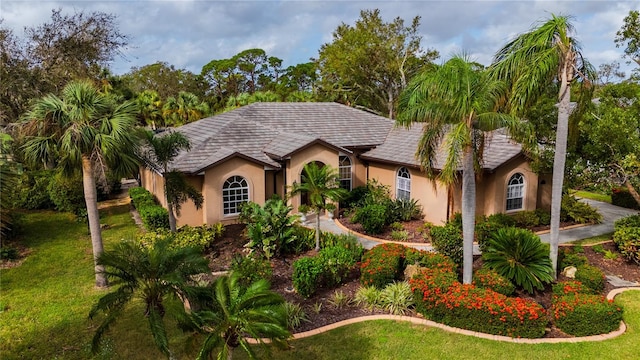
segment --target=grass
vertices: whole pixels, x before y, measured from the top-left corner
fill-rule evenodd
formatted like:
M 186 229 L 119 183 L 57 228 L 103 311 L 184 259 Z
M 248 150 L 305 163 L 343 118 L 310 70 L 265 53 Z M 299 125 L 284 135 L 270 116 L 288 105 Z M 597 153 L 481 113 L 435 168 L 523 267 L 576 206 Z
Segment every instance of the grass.
M 89 320 L 87 315 L 92 305 L 105 292 L 95 289 L 90 241 L 85 224 L 75 222 L 71 215 L 52 212 L 27 213 L 23 243 L 33 251 L 20 267 L 0 271 L 0 303 L 5 310 L 0 309 L 0 354 L 2 359 L 157 359 L 162 357 L 155 347 L 142 312 L 143 304 L 135 303 L 106 335 L 102 353 L 93 357 L 89 351 L 89 344 L 98 322 Z M 278 359 L 407 359 L 443 358 L 458 359 L 540 359 L 560 358 L 583 359 L 629 359 L 637 356 L 637 340 L 640 335 L 640 290 L 619 295 L 616 301 L 625 306 L 625 320 L 628 326 L 627 333 L 612 340 L 591 343 L 526 345 L 496 342 L 445 332 L 441 330 L 392 321 L 375 321 L 351 325 L 309 338 L 291 341 L 291 350 L 272 350 L 272 357 Z M 127 206 L 109 208 L 103 212 L 102 223 L 109 224 L 109 228 L 102 232 L 106 249 L 121 239 L 134 237 L 137 230 L 129 215 Z M 170 346 L 177 359 L 195 359 L 198 345 L 187 347 L 189 337 L 178 330 L 171 319 L 167 319 L 167 327 L 171 341 Z M 245 353 L 238 349 L 234 355 L 239 359 L 246 359 Z
M 572 190 L 571 193 L 577 197 L 578 197 L 609 203 L 611 203 L 611 196 L 609 195 L 598 193 L 581 190 Z
M 607 233 L 605 234 L 604 234 L 579 240 L 577 240 L 570 242 L 570 244 L 577 245 L 589 245 L 599 243 L 606 241 L 609 241 L 613 239 L 613 233 Z

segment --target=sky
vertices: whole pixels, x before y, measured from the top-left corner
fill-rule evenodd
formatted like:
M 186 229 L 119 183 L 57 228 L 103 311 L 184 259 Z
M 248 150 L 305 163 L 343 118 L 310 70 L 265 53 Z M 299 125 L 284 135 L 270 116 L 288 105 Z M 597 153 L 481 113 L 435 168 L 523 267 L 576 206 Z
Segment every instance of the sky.
M 628 76 L 632 67 L 622 58 L 623 50 L 615 47 L 614 38 L 629 10 L 640 10 L 640 1 L 554 0 L 505 1 L 465 0 L 434 1 L 430 0 L 398 1 L 352 1 L 348 0 L 298 1 L 269 0 L 265 1 L 170 0 L 50 1 L 16 0 L 0 0 L 0 18 L 4 19 L 2 26 L 11 28 L 17 36 L 22 37 L 24 27 L 37 26 L 51 20 L 51 10 L 61 8 L 64 13 L 100 11 L 116 15 L 120 32 L 130 37 L 130 44 L 110 66 L 113 73 L 124 74 L 134 66 L 139 67 L 160 61 L 197 73 L 211 60 L 229 58 L 243 50 L 254 48 L 264 49 L 268 55 L 280 58 L 285 66 L 308 62 L 310 58 L 316 58 L 321 45 L 332 41 L 332 32 L 342 23 L 354 25 L 362 10 L 380 9 L 381 16 L 386 22 L 400 16 L 408 26 L 416 15 L 421 17 L 419 32 L 422 37 L 422 47 L 438 50 L 441 56 L 436 62 L 443 62 L 453 55 L 463 52 L 470 55 L 472 59 L 486 65 L 490 64 L 493 54 L 513 37 L 528 30 L 538 22 L 549 18 L 551 14 L 572 16 L 577 38 L 581 43 L 584 55 L 596 68 L 601 64 L 619 61 Z

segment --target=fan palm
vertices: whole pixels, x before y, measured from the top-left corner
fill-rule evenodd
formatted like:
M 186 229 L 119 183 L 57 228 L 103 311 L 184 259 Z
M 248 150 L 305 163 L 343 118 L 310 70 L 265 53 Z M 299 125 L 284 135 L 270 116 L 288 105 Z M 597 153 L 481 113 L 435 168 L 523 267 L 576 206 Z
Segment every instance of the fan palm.
M 400 98 L 400 110 L 396 123 L 408 127 L 414 122 L 424 123 L 422 136 L 416 153 L 428 177 L 438 180 L 449 186 L 458 182 L 460 164 L 462 164 L 462 208 L 463 230 L 463 282 L 469 284 L 472 280 L 473 243 L 474 237 L 476 198 L 475 172 L 480 169 L 485 132 L 503 127 L 512 132 L 521 122 L 511 116 L 495 112 L 496 105 L 504 93 L 503 83 L 490 78 L 487 72 L 480 70 L 464 56 L 456 56 L 434 70 L 428 69 L 417 75 L 411 82 Z M 436 164 L 437 154 L 441 149 L 447 155 L 443 164 Z M 441 166 L 440 172 L 436 173 L 436 166 Z
M 172 247 L 170 238 L 163 238 L 156 241 L 149 246 L 144 246 L 137 242 L 129 241 L 124 241 L 118 244 L 113 250 L 104 252 L 98 259 L 98 263 L 105 267 L 104 274 L 111 280 L 115 290 L 101 297 L 90 311 L 89 317 L 93 318 L 100 313 L 105 313 L 105 318 L 97 329 L 92 341 L 92 351 L 97 351 L 100 343 L 100 339 L 119 316 L 123 315 L 125 307 L 136 298 L 140 299 L 145 305 L 144 315 L 148 322 L 155 343 L 162 353 L 169 356 L 168 340 L 163 320 L 166 310 L 164 304 L 165 299 L 170 296 L 184 298 L 191 297 L 197 289 L 189 285 L 189 276 L 208 271 L 208 262 L 201 254 L 198 249 L 189 247 Z M 176 307 L 176 311 L 184 311 L 184 307 Z
M 555 82 L 559 85 L 558 100 L 558 116 L 552 182 L 551 217 L 550 235 L 551 250 L 550 255 L 554 271 L 557 271 L 559 224 L 569 124 L 569 118 L 571 111 L 570 96 L 571 84 L 579 80 L 581 85 L 587 84 L 594 71 L 592 67 L 582 56 L 579 45 L 573 36 L 574 30 L 570 17 L 553 15 L 550 19 L 516 38 L 504 46 L 496 55 L 490 70 L 494 77 L 505 80 L 510 87 L 509 105 L 514 113 L 521 113 L 544 93 L 549 83 Z
M 192 314 L 192 319 L 200 330 L 208 334 L 198 355 L 198 359 L 208 359 L 215 348 L 222 347 L 216 359 L 231 359 L 234 349 L 240 346 L 248 353 L 250 358 L 256 357 L 248 342 L 243 336 L 247 334 L 262 343 L 262 338 L 267 338 L 281 345 L 291 336 L 287 328 L 287 317 L 283 298 L 278 294 L 269 290 L 269 283 L 262 278 L 246 287 L 243 286 L 238 275 L 233 273 L 218 278 L 212 287 L 213 302 L 211 308 Z
M 166 123 L 170 123 L 174 125 L 183 125 L 200 119 L 208 115 L 210 111 L 206 102 L 201 102 L 195 94 L 181 91 L 177 97 L 169 97 L 164 105 L 163 114 Z
M 133 130 L 135 124 L 136 108 L 134 102 L 126 102 L 118 105 L 109 97 L 99 92 L 90 81 L 75 81 L 70 83 L 63 89 L 61 98 L 54 95 L 49 95 L 37 101 L 25 115 L 23 127 L 28 137 L 23 149 L 26 160 L 32 163 L 43 162 L 50 165 L 58 160 L 59 166 L 67 168 L 82 168 L 84 194 L 95 262 L 103 250 L 97 203 L 97 195 L 95 175 L 100 170 L 103 175 L 106 166 L 116 174 L 132 174 L 138 166 L 134 153 L 137 145 Z M 107 283 L 102 267 L 95 263 L 96 287 L 106 287 Z
M 300 183 L 294 183 L 291 190 L 291 195 L 306 193 L 309 201 L 309 205 L 316 213 L 316 227 L 315 238 L 316 242 L 315 251 L 320 250 L 320 211 L 327 209 L 327 200 L 337 202 L 344 198 L 348 192 L 339 186 L 339 176 L 336 170 L 327 165 L 321 166 L 314 162 L 305 165 L 303 171 Z
M 148 146 L 146 150 L 142 152 L 141 157 L 147 166 L 162 174 L 165 181 L 165 195 L 167 203 L 170 229 L 173 233 L 177 230 L 176 215 L 180 214 L 181 205 L 188 199 L 192 200 L 197 208 L 201 207 L 203 203 L 203 198 L 202 194 L 185 180 L 184 176 L 181 172 L 173 170 L 169 171 L 169 165 L 181 152 L 190 150 L 190 142 L 182 133 L 175 131 L 169 131 L 161 135 L 157 135 L 150 131 L 145 133 Z

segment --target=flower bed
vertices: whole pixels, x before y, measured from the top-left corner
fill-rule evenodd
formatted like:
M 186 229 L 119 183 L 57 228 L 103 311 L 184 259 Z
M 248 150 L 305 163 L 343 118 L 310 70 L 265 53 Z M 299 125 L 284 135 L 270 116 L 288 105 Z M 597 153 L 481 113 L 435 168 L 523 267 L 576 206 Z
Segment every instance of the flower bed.
M 597 295 L 579 294 L 568 295 L 555 298 L 554 304 L 552 310 L 554 323 L 559 329 L 568 334 L 576 336 L 585 336 L 608 333 L 619 328 L 623 313 L 623 309 L 613 303 L 613 300 L 608 300 L 603 296 Z
M 371 285 L 379 289 L 383 288 L 388 284 L 401 277 L 403 269 L 403 264 L 405 253 L 405 247 L 398 244 L 388 243 L 373 247 L 372 249 L 365 253 L 362 260 L 361 267 L 361 284 L 366 286 Z

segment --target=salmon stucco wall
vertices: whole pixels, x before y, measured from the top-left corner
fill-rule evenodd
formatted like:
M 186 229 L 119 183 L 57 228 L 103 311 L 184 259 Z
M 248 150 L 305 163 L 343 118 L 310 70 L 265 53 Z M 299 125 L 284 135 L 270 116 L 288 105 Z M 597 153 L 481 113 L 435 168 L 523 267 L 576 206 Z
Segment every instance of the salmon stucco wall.
M 294 182 L 300 182 L 303 169 L 306 164 L 315 161 L 317 161 L 330 166 L 337 171 L 339 164 L 339 153 L 335 150 L 319 144 L 315 144 L 294 154 L 293 154 L 287 164 L 287 177 L 286 182 L 289 192 L 289 188 Z M 293 207 L 293 211 L 296 212 L 300 203 L 300 196 L 298 195 L 291 198 L 291 204 Z
M 236 223 L 238 220 L 238 214 L 228 215 L 223 215 L 223 206 L 222 189 L 224 184 L 227 179 L 233 176 L 240 176 L 246 179 L 249 189 L 249 201 L 263 205 L 265 201 L 265 173 L 264 166 L 239 157 L 234 157 L 215 166 L 207 169 L 204 176 L 203 191 L 204 202 L 203 211 L 203 217 L 206 224 L 213 224 L 219 222 L 227 224 Z
M 423 220 L 439 225 L 447 221 L 447 192 L 446 188 L 439 184 L 435 184 L 430 180 L 421 172 L 417 169 L 407 167 L 410 173 L 411 181 L 411 198 L 417 200 L 422 207 L 423 213 L 425 216 Z M 396 198 L 396 184 L 397 172 L 401 166 L 379 163 L 371 163 L 369 166 L 369 179 L 376 179 L 379 183 L 389 186 L 392 198 Z
M 149 169 L 145 168 L 140 168 L 140 179 L 143 187 L 153 194 L 161 205 L 166 208 L 166 199 L 164 193 L 164 178 L 159 174 Z

